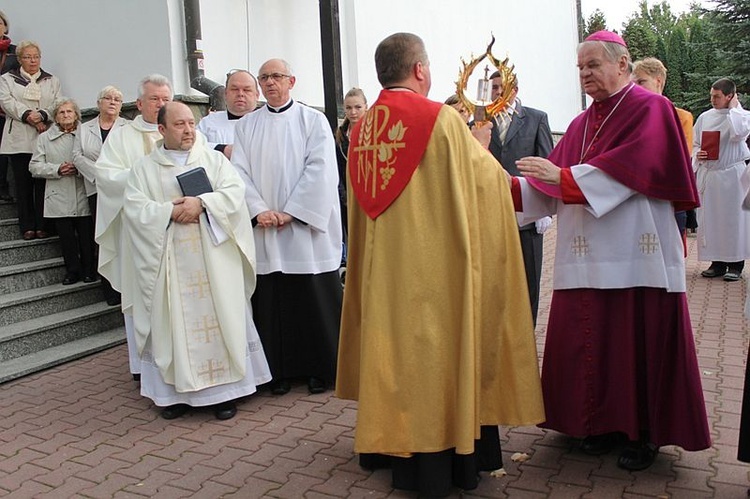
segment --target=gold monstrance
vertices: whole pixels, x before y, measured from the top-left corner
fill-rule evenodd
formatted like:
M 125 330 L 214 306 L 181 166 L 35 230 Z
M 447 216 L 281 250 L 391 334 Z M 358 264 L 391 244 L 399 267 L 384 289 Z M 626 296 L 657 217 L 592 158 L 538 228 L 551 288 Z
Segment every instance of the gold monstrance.
M 517 78 L 514 72 L 514 66 L 510 64 L 507 56 L 502 62 L 494 57 L 491 50 L 495 40 L 494 34 L 484 54 L 476 58 L 472 53 L 472 58 L 468 63 L 461 57 L 462 66 L 456 84 L 458 98 L 468 111 L 474 115 L 475 124 L 480 126 L 498 116 L 504 120 L 509 120 L 511 111 L 509 107 L 509 100 L 517 84 Z M 496 99 L 491 100 L 491 81 L 489 77 L 490 66 L 484 66 L 484 77 L 479 79 L 478 83 L 476 100 L 467 97 L 465 93 L 469 78 L 475 69 L 486 57 L 489 61 L 500 74 L 502 83 L 499 95 Z

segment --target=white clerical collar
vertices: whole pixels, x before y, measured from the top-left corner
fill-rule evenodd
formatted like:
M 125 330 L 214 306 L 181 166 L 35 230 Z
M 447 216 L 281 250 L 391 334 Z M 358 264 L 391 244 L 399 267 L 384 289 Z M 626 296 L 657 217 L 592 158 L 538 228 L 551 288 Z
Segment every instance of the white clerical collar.
M 141 120 L 143 121 L 143 128 L 148 131 L 157 131 L 158 129 L 158 124 L 156 123 L 151 123 L 145 121 L 145 120 Z
M 294 101 L 290 98 L 285 104 L 279 107 L 275 107 L 268 104 L 267 105 L 268 110 L 273 113 L 281 113 L 287 110 L 292 106 L 293 102 Z
M 186 166 L 190 152 L 190 150 L 186 151 L 178 150 L 174 150 L 166 149 L 162 144 L 162 149 L 166 155 L 172 159 L 174 163 L 181 166 Z

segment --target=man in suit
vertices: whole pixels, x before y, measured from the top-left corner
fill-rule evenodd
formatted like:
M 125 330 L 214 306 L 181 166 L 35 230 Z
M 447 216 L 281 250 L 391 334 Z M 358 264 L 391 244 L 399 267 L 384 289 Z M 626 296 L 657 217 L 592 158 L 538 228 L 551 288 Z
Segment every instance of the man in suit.
M 519 159 L 528 156 L 547 157 L 553 148 L 553 141 L 546 112 L 523 106 L 517 97 L 518 89 L 517 84 L 509 99 L 511 121 L 495 118 L 489 150 L 509 174 L 515 176 L 520 175 L 515 163 Z M 534 324 L 537 318 L 543 250 L 543 233 L 551 223 L 551 219 L 546 217 L 536 222 L 519 227 L 519 232 Z M 500 93 L 502 85 L 502 77 L 498 71 L 491 76 L 492 84 L 492 100 L 496 99 Z

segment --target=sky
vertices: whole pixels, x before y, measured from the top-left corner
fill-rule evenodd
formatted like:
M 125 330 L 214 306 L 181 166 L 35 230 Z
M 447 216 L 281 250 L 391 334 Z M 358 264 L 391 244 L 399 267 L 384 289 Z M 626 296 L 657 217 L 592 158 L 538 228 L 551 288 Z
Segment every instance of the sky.
M 631 15 L 635 11 L 637 11 L 640 0 L 581 0 L 582 12 L 586 21 L 593 11 L 598 8 L 605 14 L 608 27 L 615 29 L 621 32 L 622 25 Z M 688 10 L 690 4 L 697 0 L 667 0 L 674 14 L 679 14 Z M 698 3 L 707 8 L 711 8 L 714 4 L 708 0 L 699 0 Z M 660 0 L 648 0 L 649 7 L 662 1 Z

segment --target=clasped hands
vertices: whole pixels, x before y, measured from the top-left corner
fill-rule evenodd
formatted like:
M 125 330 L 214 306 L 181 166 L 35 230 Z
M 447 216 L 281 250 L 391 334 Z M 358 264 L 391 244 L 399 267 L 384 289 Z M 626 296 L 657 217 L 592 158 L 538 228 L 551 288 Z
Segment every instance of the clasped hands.
M 203 210 L 203 206 L 200 199 L 192 196 L 178 198 L 172 201 L 173 205 L 171 217 L 170 217 L 174 222 L 186 224 L 189 223 L 199 223 L 199 217 Z
M 271 210 L 267 210 L 256 215 L 257 225 L 264 228 L 277 227 L 278 231 L 282 229 L 293 221 L 293 217 L 287 213 L 279 212 Z
M 47 126 L 45 122 L 42 114 L 38 111 L 32 111 L 27 116 L 26 120 L 29 125 L 33 126 L 37 129 L 38 133 L 42 133 L 47 130 Z
M 58 174 L 61 176 L 73 176 L 79 174 L 77 169 L 72 162 L 63 162 L 58 169 Z

